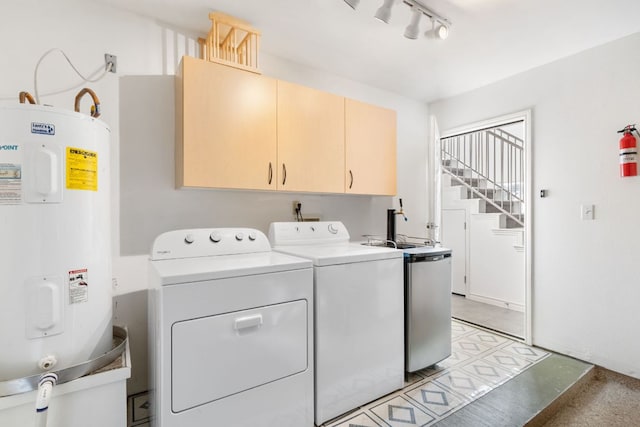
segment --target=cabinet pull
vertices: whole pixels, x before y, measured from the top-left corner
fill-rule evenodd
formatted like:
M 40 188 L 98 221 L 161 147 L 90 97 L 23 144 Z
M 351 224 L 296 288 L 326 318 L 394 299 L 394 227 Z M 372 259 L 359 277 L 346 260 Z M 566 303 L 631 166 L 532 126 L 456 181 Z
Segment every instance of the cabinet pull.
M 349 190 L 350 189 L 351 189 L 353 185 L 353 174 L 352 170 L 349 170 L 350 178 Z
M 282 185 L 285 185 L 286 181 L 286 166 L 283 162 L 283 178 Z
M 273 173 L 272 163 L 270 162 L 269 161 L 268 178 L 268 185 L 271 185 L 272 181 Z

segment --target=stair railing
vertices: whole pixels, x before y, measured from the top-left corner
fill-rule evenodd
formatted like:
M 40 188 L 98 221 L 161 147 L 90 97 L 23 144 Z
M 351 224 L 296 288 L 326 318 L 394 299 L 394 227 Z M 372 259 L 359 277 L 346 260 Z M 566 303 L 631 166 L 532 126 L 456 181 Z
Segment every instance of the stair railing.
M 524 181 L 524 141 L 498 127 L 493 127 L 447 137 L 441 139 L 441 159 L 444 172 L 450 175 L 464 186 L 471 192 L 477 195 L 506 215 L 519 225 L 524 226 L 524 199 L 523 195 Z

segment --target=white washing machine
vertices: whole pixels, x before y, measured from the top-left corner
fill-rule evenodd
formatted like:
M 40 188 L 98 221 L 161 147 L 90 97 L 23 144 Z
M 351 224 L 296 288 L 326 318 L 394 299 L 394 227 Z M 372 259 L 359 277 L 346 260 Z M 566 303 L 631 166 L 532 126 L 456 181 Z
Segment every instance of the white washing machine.
M 367 246 L 351 243 L 349 233 L 340 221 L 326 222 L 283 222 L 270 224 L 269 237 L 274 250 L 312 260 L 314 265 L 315 349 L 315 421 L 317 425 L 403 387 L 404 375 L 404 309 L 403 252 L 393 249 Z
M 150 264 L 150 337 L 153 425 L 163 427 L 231 426 L 236 427 L 313 427 L 313 269 L 310 261 L 271 251 L 270 243 L 261 231 L 244 228 L 219 228 L 171 231 L 156 238 L 153 245 Z

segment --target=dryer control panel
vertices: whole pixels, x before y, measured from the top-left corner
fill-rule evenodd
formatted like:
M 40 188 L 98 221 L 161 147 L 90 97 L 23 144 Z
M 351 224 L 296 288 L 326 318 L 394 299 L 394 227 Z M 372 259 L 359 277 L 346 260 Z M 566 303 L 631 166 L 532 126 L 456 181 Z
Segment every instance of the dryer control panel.
M 267 238 L 261 231 L 249 228 L 212 228 L 210 229 L 191 229 L 177 230 L 164 233 L 158 236 L 153 243 L 151 254 L 151 260 L 187 258 L 262 252 L 271 252 L 271 247 Z

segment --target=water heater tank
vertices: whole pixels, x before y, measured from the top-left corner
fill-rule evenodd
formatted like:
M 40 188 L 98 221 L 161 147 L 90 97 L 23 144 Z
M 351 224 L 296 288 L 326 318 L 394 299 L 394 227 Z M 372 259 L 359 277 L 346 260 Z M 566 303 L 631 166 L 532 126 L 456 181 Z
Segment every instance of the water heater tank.
M 110 130 L 103 122 L 82 114 L 50 107 L 20 104 L 13 106 L 0 106 L 0 337 L 0 381 L 16 379 L 50 370 L 54 371 L 92 359 L 110 350 L 112 343 L 112 312 L 110 198 L 110 163 L 109 148 Z

